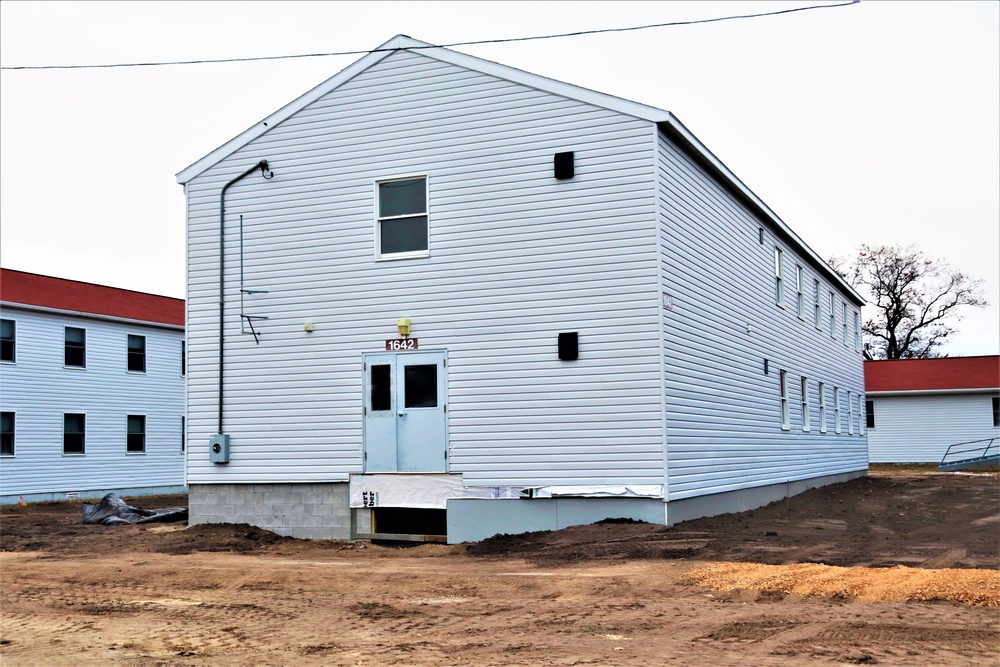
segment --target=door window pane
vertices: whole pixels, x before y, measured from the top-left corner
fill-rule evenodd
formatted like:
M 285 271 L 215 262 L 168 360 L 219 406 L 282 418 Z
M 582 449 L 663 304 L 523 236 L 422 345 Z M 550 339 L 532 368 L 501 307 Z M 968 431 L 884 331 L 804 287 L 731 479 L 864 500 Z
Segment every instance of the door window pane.
M 404 367 L 405 408 L 413 408 L 437 407 L 437 364 L 427 364 L 425 365 L 412 365 Z
M 370 402 L 372 411 L 384 411 L 392 409 L 391 398 L 391 365 L 374 365 L 371 367 L 370 386 Z

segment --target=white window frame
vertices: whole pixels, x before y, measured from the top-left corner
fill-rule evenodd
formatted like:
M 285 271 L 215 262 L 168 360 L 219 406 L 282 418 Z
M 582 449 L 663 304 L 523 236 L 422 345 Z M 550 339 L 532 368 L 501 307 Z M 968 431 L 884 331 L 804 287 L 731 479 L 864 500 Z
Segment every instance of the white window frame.
M 875 399 L 865 399 L 865 411 L 866 429 L 869 429 L 867 422 L 869 416 L 871 417 L 872 423 L 870 430 L 875 430 L 877 427 L 875 403 Z M 871 409 L 868 408 L 869 404 L 871 405 Z
M 4 341 L 9 341 L 10 346 L 11 358 L 0 360 L 0 363 L 9 364 L 16 364 L 17 356 L 17 321 L 11 318 L 0 318 L 0 322 L 9 323 L 11 331 L 11 337 L 1 339 Z M 2 326 L 0 326 L 0 330 L 2 330 Z
M 64 347 L 63 351 L 64 355 L 64 368 L 69 369 L 79 369 L 83 370 L 87 368 L 87 331 L 86 327 L 64 326 Z M 83 353 L 83 363 L 78 365 L 70 365 L 65 363 L 66 350 L 68 346 L 68 342 L 66 340 L 66 336 L 69 329 L 73 329 L 83 331 L 83 343 L 82 347 Z
M 818 402 L 819 415 L 820 433 L 827 433 L 827 410 L 825 394 L 825 382 L 818 382 L 818 390 L 819 404 Z
M 821 330 L 822 324 L 820 282 L 817 278 L 814 282 L 814 325 L 817 330 Z
M 781 429 L 786 431 L 790 430 L 790 421 L 788 395 L 788 389 L 787 372 L 784 370 L 779 370 L 779 385 L 781 425 Z
M 148 369 L 148 353 L 147 336 L 142 334 L 127 334 L 126 345 L 126 372 L 133 374 L 145 374 Z M 131 338 L 141 338 L 143 343 L 142 348 L 142 369 L 138 370 L 130 368 L 132 353 L 128 343 Z
M 858 431 L 860 436 L 865 436 L 866 430 L 867 406 L 863 394 L 858 394 L 858 415 L 859 413 Z
M 836 339 L 836 323 L 835 298 L 832 289 L 829 293 L 829 306 L 830 310 L 829 319 L 831 338 Z
M 87 449 L 87 413 L 81 412 L 67 412 L 61 413 L 63 418 L 62 432 L 63 436 L 62 451 L 62 456 L 74 457 L 85 456 Z M 71 414 L 76 415 L 81 415 L 83 418 L 83 447 L 81 452 L 67 452 L 66 447 L 65 438 L 67 434 L 65 427 L 65 420 L 66 416 Z
M 834 409 L 834 418 L 835 434 L 842 434 L 841 404 L 840 398 L 840 388 L 835 386 L 833 389 Z
M 804 304 L 803 281 L 804 273 L 802 265 L 796 265 L 796 288 L 797 292 L 796 297 L 796 314 L 800 319 L 804 319 Z
M 847 394 L 848 420 L 848 435 L 854 435 L 854 405 L 852 392 L 848 389 Z
M 0 456 L 7 458 L 14 457 L 16 456 L 16 433 L 17 429 L 16 422 L 16 411 L 3 410 L 1 414 L 8 415 L 9 413 L 11 422 L 10 425 L 11 428 L 9 432 L 2 432 L 5 433 L 9 433 L 10 435 L 11 444 L 10 453 L 4 453 L 0 452 Z
M 784 303 L 783 294 L 782 270 L 783 266 L 783 251 L 779 246 L 774 246 L 774 267 L 775 289 L 775 301 L 776 305 L 783 307 Z
M 430 188 L 429 177 L 428 173 L 416 173 L 414 174 L 384 177 L 377 178 L 373 182 L 374 236 L 374 257 L 376 261 L 391 261 L 430 257 L 431 228 L 431 218 L 429 210 L 429 192 Z M 381 254 L 381 220 L 392 220 L 419 216 L 421 215 L 427 218 L 427 250 Z M 423 213 L 414 213 L 398 216 L 381 217 L 380 212 L 379 186 L 384 183 L 407 180 L 413 180 L 420 178 L 425 180 L 425 205 Z
M 860 337 L 860 313 L 854 310 L 854 346 L 855 352 L 860 352 L 861 348 Z
M 143 414 L 129 414 L 126 418 L 126 455 L 132 456 L 141 455 L 145 455 L 147 450 L 147 416 Z M 131 435 L 142 435 L 142 448 L 139 450 L 130 450 L 129 445 L 129 440 Z M 134 434 L 130 432 L 128 428 L 129 424 L 134 419 L 141 419 L 142 430 L 141 434 Z
M 842 319 L 843 339 L 843 343 L 846 347 L 850 345 L 849 338 L 849 332 L 848 311 L 846 302 L 842 302 Z
M 801 399 L 801 407 L 802 429 L 803 432 L 809 432 L 811 427 L 810 424 L 810 411 L 808 391 L 808 380 L 806 376 L 802 376 L 800 381 Z

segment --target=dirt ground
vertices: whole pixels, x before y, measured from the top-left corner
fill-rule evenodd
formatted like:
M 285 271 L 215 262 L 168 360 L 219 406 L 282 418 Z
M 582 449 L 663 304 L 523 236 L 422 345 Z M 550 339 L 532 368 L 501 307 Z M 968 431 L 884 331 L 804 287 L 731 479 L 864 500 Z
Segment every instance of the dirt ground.
M 247 526 L 85 526 L 80 523 L 80 501 L 0 508 L 0 660 L 3 665 L 160 664 L 493 665 L 801 665 L 805 664 L 1000 665 L 1000 476 L 879 469 L 869 477 L 812 491 L 751 512 L 687 522 L 670 528 L 620 521 L 542 533 L 496 537 L 476 545 L 397 545 L 295 540 Z M 128 499 L 144 509 L 185 505 L 184 496 Z

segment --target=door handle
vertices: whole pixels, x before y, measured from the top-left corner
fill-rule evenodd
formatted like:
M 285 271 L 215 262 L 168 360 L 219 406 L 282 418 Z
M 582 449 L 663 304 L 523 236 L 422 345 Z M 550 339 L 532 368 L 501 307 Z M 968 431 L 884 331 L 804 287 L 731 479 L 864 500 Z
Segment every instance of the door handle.
M 400 417 L 405 417 L 406 415 L 407 414 L 402 411 L 400 411 L 396 414 Z

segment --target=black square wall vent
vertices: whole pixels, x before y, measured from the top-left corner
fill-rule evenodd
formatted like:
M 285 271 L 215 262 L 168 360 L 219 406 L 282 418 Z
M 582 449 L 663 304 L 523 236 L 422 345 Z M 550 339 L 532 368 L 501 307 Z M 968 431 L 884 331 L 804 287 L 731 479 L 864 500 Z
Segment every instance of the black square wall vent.
M 562 152 L 554 155 L 554 178 L 562 180 L 573 178 L 575 174 L 574 163 L 574 152 Z
M 567 332 L 558 334 L 558 352 L 560 360 L 574 360 L 578 359 L 578 332 Z

